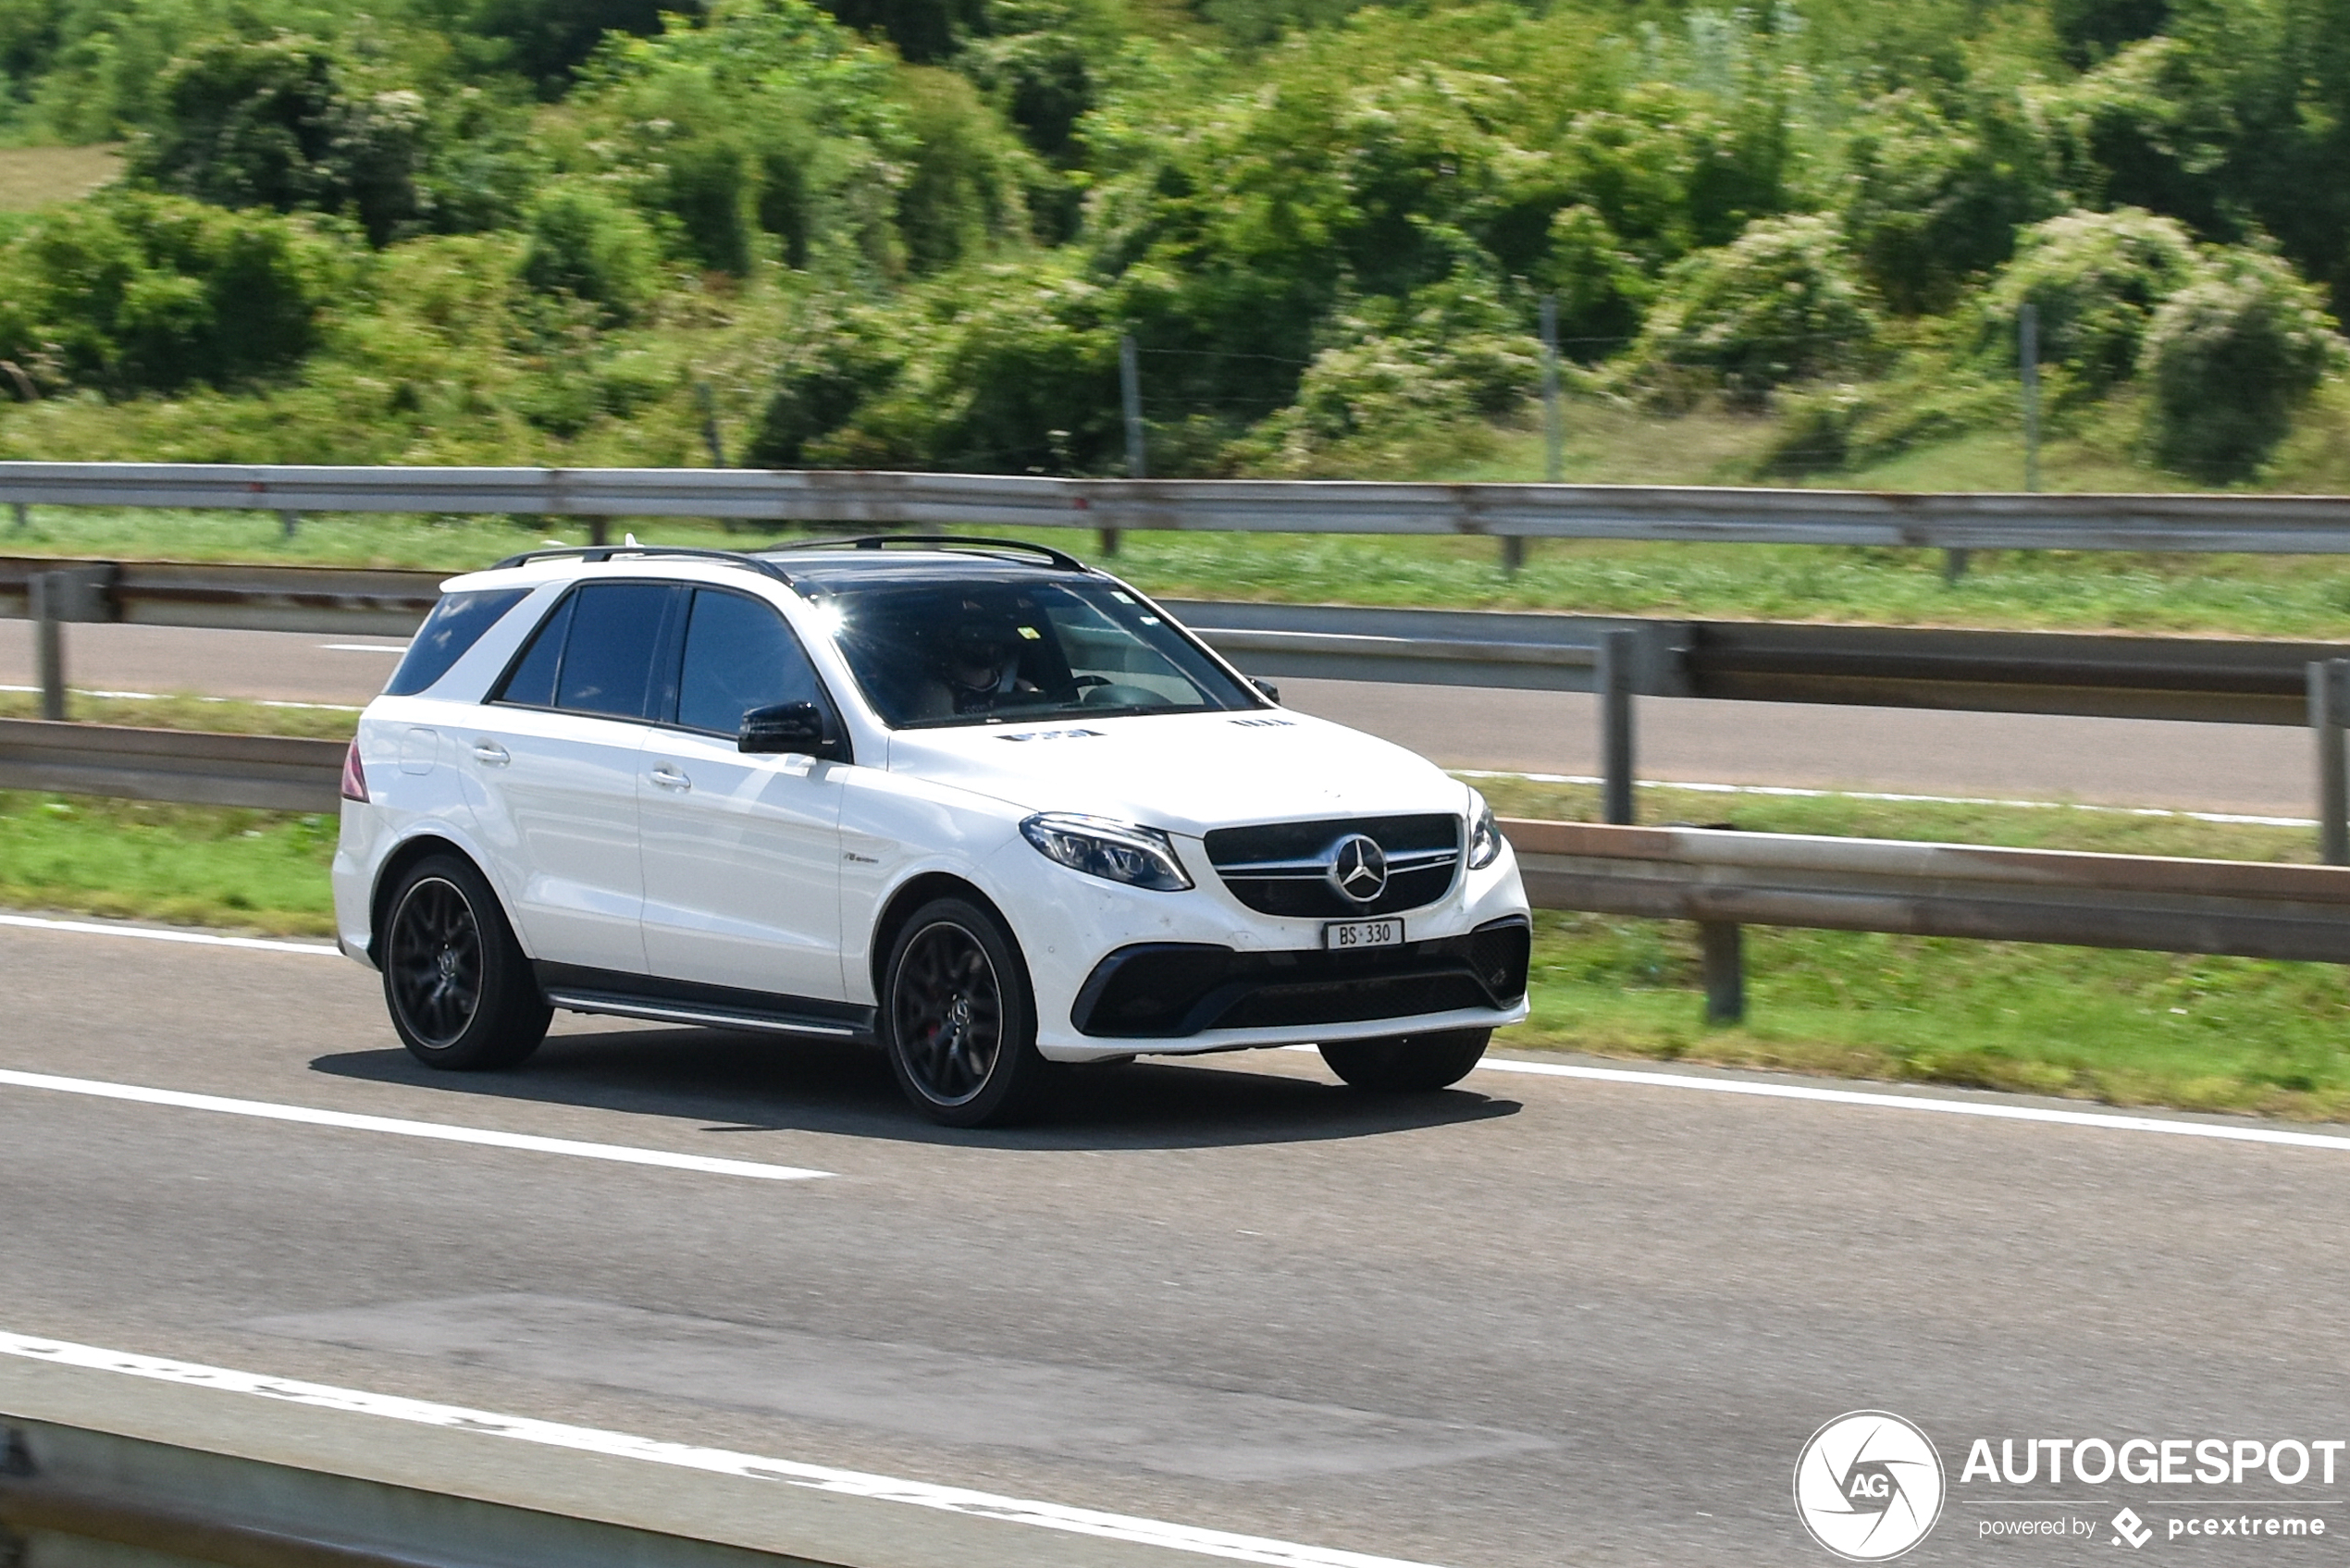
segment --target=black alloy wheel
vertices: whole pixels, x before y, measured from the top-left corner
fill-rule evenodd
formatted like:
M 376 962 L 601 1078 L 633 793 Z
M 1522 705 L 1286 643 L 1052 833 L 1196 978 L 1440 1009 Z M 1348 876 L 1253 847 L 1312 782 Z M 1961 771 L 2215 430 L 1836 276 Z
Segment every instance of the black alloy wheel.
M 495 895 L 476 867 L 455 856 L 435 855 L 408 869 L 385 901 L 386 917 L 380 950 L 386 1000 L 395 1029 L 410 1052 L 429 1066 L 473 1070 L 513 1066 L 528 1056 L 542 1041 L 551 1016 Z
M 422 1045 L 442 1050 L 456 1043 L 477 1015 L 482 994 L 483 944 L 478 918 L 460 889 L 444 878 L 432 877 L 412 882 L 394 914 L 387 945 L 386 980 L 395 1010 Z
M 884 989 L 886 1036 L 893 1070 L 907 1096 L 931 1117 L 947 1125 L 971 1127 L 1007 1122 L 1032 1108 L 1047 1066 L 1035 1049 L 1033 1019 L 1023 969 L 1008 934 L 988 912 L 961 899 L 942 899 L 921 908 L 904 925 L 893 949 Z

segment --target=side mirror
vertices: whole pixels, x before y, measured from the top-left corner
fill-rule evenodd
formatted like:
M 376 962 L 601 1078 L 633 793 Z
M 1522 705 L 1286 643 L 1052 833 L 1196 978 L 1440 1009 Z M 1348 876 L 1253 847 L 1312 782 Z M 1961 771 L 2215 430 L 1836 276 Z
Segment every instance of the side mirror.
M 1280 701 L 1279 687 L 1274 684 L 1259 678 L 1251 677 L 1251 685 L 1267 699 L 1278 705 Z
M 840 757 L 846 749 L 830 716 L 811 701 L 798 701 L 754 710 L 745 715 L 738 735 L 738 751 L 745 753 L 772 754 L 797 753 L 829 759 Z

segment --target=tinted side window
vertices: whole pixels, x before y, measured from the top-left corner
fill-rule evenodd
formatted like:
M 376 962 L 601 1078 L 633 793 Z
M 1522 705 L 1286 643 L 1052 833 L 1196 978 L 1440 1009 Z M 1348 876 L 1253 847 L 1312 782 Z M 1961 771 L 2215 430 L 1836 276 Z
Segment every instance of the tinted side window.
M 557 679 L 555 706 L 567 710 L 628 719 L 646 718 L 657 653 L 662 647 L 666 613 L 680 590 L 661 584 L 596 584 L 576 590 L 569 634 Z
M 538 629 L 526 649 L 509 674 L 496 700 L 538 707 L 552 707 L 557 673 L 577 595 L 566 596 Z
M 530 593 L 526 587 L 447 594 L 437 604 L 413 640 L 385 689 L 386 696 L 408 696 L 423 691 L 438 681 L 501 618 Z
M 697 591 L 686 636 L 677 722 L 685 727 L 729 735 L 737 734 L 745 713 L 759 708 L 798 701 L 825 702 L 819 680 L 798 642 L 776 611 L 753 598 L 706 588 Z

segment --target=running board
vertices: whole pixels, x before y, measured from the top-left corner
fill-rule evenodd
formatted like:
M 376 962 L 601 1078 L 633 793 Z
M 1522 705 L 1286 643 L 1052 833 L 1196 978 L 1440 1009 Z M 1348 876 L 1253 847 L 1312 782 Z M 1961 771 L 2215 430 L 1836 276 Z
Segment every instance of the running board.
M 872 1031 L 848 1022 L 670 1001 L 645 996 L 551 988 L 545 993 L 547 1001 L 554 1006 L 580 1012 L 793 1036 L 820 1038 L 866 1043 L 873 1038 Z

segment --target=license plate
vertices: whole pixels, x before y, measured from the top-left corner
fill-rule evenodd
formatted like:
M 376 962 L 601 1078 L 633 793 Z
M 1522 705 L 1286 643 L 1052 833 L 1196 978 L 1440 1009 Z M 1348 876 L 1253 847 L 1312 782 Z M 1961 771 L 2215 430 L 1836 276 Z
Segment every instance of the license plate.
M 1405 941 L 1404 922 L 1398 918 L 1355 921 L 1326 923 L 1323 929 L 1324 945 L 1327 949 L 1341 950 L 1398 945 Z

